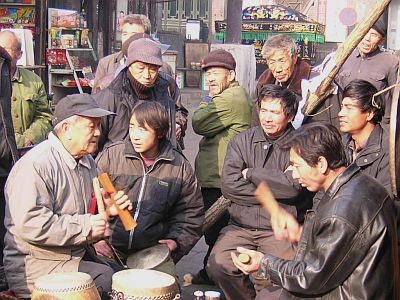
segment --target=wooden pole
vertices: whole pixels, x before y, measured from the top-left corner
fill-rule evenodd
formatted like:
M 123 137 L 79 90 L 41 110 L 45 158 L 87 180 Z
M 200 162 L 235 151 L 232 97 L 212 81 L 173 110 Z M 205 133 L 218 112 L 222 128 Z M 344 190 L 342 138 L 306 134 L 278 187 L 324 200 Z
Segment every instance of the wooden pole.
M 364 17 L 362 22 L 359 23 L 345 41 L 342 48 L 337 51 L 335 55 L 335 59 L 336 65 L 322 82 L 314 93 L 310 93 L 306 103 L 305 114 L 308 115 L 312 114 L 317 107 L 331 94 L 334 89 L 331 84 L 348 57 L 356 47 L 376 21 L 377 21 L 389 4 L 391 0 L 383 0 L 377 2 L 374 8 Z
M 241 44 L 242 26 L 242 0 L 227 0 L 227 23 L 226 38 L 225 42 L 229 44 L 229 43 L 234 44 Z

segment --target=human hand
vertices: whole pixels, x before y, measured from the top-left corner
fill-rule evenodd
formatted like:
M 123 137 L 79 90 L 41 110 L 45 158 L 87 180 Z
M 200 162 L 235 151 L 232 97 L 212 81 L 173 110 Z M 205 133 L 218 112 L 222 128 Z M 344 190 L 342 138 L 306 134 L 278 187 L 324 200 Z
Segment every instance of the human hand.
M 176 242 L 174 240 L 170 239 L 166 239 L 164 240 L 159 240 L 158 243 L 162 244 L 166 244 L 171 252 L 175 251 L 178 247 Z
M 113 258 L 113 252 L 108 243 L 104 240 L 101 240 L 94 244 L 94 248 L 95 248 L 97 254 L 100 255 L 110 258 Z
M 180 124 L 176 123 L 176 138 L 178 141 L 181 137 L 182 131 Z
M 247 180 L 247 176 L 248 168 L 247 168 L 243 170 L 242 171 L 243 178 Z
M 122 191 L 118 191 L 114 196 L 114 200 L 121 210 L 123 210 L 127 208 L 128 210 L 132 210 L 132 204 L 127 195 Z M 113 203 L 109 194 L 102 189 L 102 192 L 105 204 L 107 205 L 107 209 L 108 215 L 113 217 L 118 215 L 118 211 L 116 206 Z
M 264 256 L 264 254 L 260 252 L 252 250 L 247 249 L 242 247 L 237 247 L 237 252 L 247 254 L 250 258 L 250 262 L 247 264 L 242 263 L 239 259 L 237 255 L 232 251 L 231 253 L 231 257 L 233 262 L 235 266 L 245 274 L 247 275 L 254 272 L 258 271 L 260 264 L 261 260 Z
M 108 225 L 107 218 L 106 214 L 98 214 L 94 215 L 90 215 L 90 223 L 91 229 L 89 233 L 88 239 L 91 241 L 96 241 L 102 238 L 103 238 L 105 232 Z
M 295 217 L 284 209 L 279 206 L 279 210 L 271 216 L 271 223 L 274 233 L 276 240 L 287 240 L 292 243 L 298 242 L 301 236 L 302 228 L 297 221 Z
M 24 138 L 24 147 L 27 147 L 32 145 L 32 142 L 29 138 L 25 137 Z

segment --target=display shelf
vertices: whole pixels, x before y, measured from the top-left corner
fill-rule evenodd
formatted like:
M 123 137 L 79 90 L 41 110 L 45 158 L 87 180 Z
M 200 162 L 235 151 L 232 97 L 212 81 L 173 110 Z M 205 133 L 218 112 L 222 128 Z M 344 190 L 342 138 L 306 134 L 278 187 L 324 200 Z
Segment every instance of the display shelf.
M 46 55 L 48 66 L 49 94 L 53 94 L 53 99 L 57 100 L 69 94 L 76 93 L 90 92 L 90 86 L 82 85 L 84 75 L 83 69 L 88 67 L 95 68 L 97 65 L 97 57 L 91 44 L 89 37 L 89 28 L 78 27 L 80 23 L 78 11 L 64 10 L 49 8 L 48 25 L 48 43 L 49 47 Z M 76 86 L 65 86 L 65 81 L 70 81 L 75 82 Z
M 15 6 L 19 6 L 23 7 L 26 6 L 30 7 L 34 7 L 37 5 L 35 4 L 16 3 L 8 3 L 0 2 L 0 6 L 11 6 L 11 7 Z

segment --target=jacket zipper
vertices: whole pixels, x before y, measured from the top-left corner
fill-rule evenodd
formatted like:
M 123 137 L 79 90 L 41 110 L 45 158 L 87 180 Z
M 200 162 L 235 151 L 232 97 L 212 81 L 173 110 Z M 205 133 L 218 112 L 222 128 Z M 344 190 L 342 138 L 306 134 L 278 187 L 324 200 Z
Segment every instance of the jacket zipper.
M 153 169 L 156 164 L 161 160 L 170 160 L 168 159 L 162 158 L 158 158 L 147 172 L 146 171 L 146 170 L 143 162 L 141 158 L 140 160 L 142 164 L 143 170 L 144 175 L 139 194 L 138 201 L 134 216 L 134 219 L 136 222 L 139 215 L 141 204 L 142 201 L 144 196 L 144 191 L 148 175 Z M 133 237 L 134 232 L 135 228 L 134 228 L 130 230 L 128 249 L 132 249 Z

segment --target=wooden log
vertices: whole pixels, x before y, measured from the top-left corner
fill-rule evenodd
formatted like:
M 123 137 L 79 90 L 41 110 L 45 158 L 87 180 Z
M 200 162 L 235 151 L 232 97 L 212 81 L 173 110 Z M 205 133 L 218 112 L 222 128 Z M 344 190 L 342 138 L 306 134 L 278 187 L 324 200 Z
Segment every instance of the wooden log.
M 206 211 L 205 215 L 205 219 L 203 225 L 203 232 L 206 232 L 222 215 L 227 209 L 230 206 L 231 202 L 230 200 L 222 196 Z
M 334 89 L 331 84 L 348 57 L 356 47 L 376 21 L 377 21 L 389 4 L 391 0 L 377 1 L 375 6 L 363 19 L 363 21 L 358 24 L 345 41 L 342 48 L 337 50 L 335 57 L 336 66 L 332 69 L 328 75 L 321 83 L 315 92 L 311 93 L 306 101 L 305 114 L 308 115 L 312 114 L 317 107 L 331 94 Z

